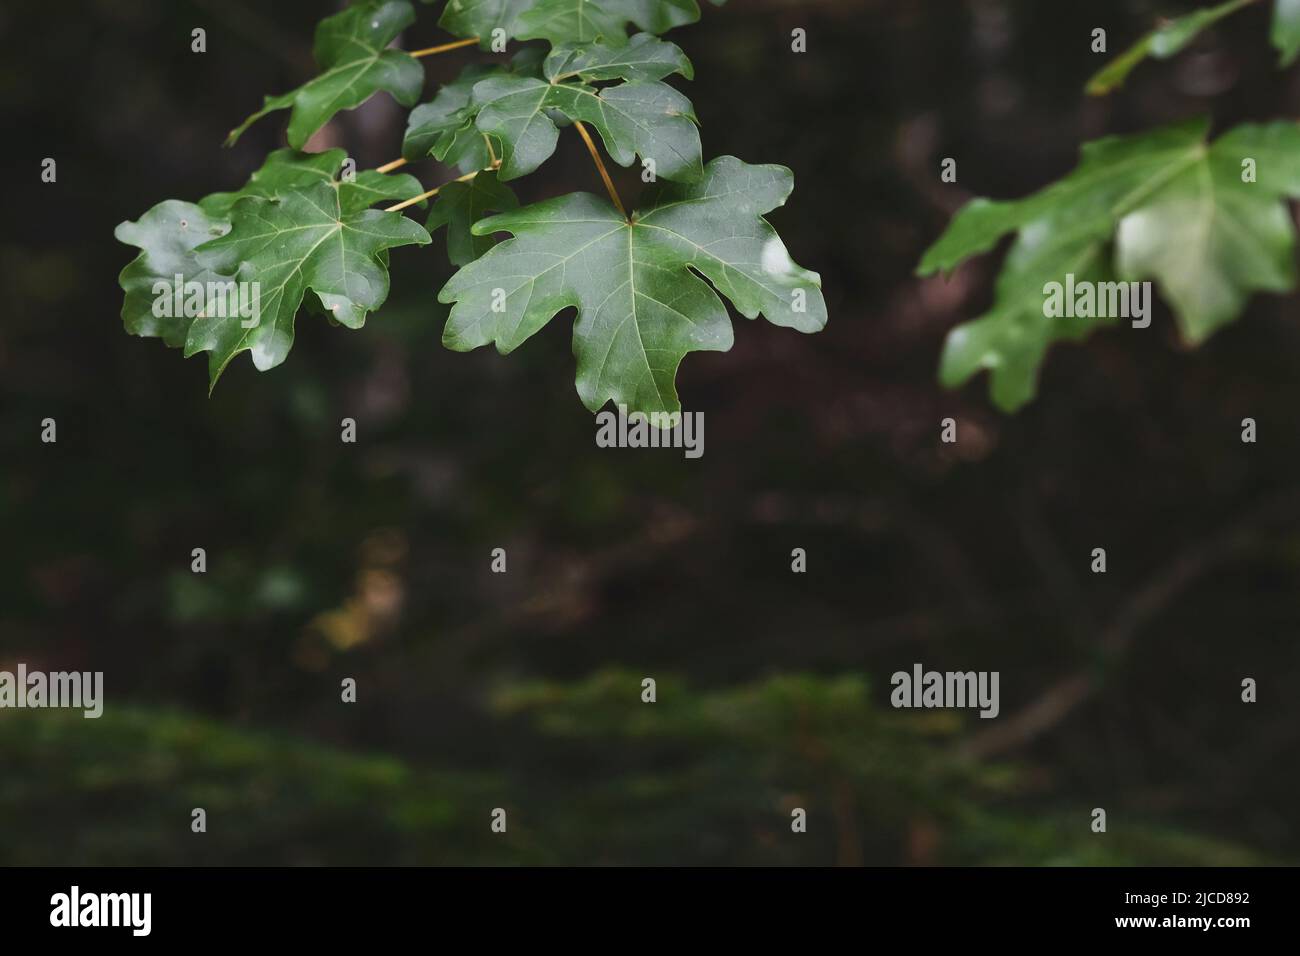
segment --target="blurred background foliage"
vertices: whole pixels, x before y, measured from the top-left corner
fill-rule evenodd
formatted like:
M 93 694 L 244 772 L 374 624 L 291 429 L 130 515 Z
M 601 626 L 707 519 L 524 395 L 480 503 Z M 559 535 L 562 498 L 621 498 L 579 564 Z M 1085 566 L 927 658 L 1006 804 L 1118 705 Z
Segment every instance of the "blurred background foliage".
M 0 330 L 0 668 L 104 670 L 105 717 L 0 710 L 0 863 L 309 863 L 1114 864 L 1280 862 L 1300 857 L 1296 625 L 1300 561 L 1295 298 L 1257 297 L 1246 316 L 1195 353 L 1180 350 L 1167 312 L 1146 332 L 1115 331 L 1050 356 L 1038 402 L 1014 418 L 992 411 L 982 381 L 948 394 L 933 379 L 944 332 L 987 306 L 999 257 L 985 257 L 947 281 L 910 278 L 918 257 L 968 195 L 1022 196 L 1067 172 L 1082 140 L 1207 113 L 1220 125 L 1297 114 L 1300 71 L 1275 71 L 1262 8 L 1225 22 L 1174 62 L 1144 65 L 1116 97 L 1085 99 L 1092 27 L 1107 27 L 1113 51 L 1189 3 L 858 0 L 733 2 L 671 36 L 692 56 L 705 153 L 791 166 L 796 193 L 772 218 L 796 260 L 822 273 L 832 318 L 811 338 L 738 318 L 734 350 L 691 357 L 678 380 L 686 409 L 706 412 L 705 458 L 594 447 L 594 423 L 574 394 L 569 321 L 557 321 L 511 357 L 443 351 L 437 290 L 451 273 L 440 248 L 397 252 L 391 301 L 357 333 L 302 315 L 290 361 L 263 375 L 241 358 L 208 399 L 203 362 L 121 332 L 116 274 L 133 254 L 111 232 L 158 201 L 236 187 L 284 137 L 270 120 L 224 151 L 223 134 L 262 100 L 310 75 L 310 32 L 329 2 L 78 0 L 56 19 L 33 5 L 0 8 L 7 195 L 0 273 L 8 305 Z M 891 710 L 888 675 L 913 666 L 1001 671 L 1002 716 Z M 312 148 L 345 145 L 365 168 L 397 157 L 405 117 L 383 96 L 322 130 Z M 520 185 L 524 201 L 600 186 L 579 142 L 564 135 L 559 157 Z M 427 59 L 430 91 L 478 52 Z M 440 42 L 430 9 L 404 44 Z M 938 422 L 957 418 L 962 441 L 941 446 Z M 939 183 L 943 156 L 959 159 L 959 185 Z M 450 176 L 431 161 L 412 169 L 430 186 Z M 1087 572 L 1092 547 L 1108 549 L 1108 574 Z M 1259 420 L 1260 443 L 1241 445 L 1240 419 Z M 1239 702 L 1245 676 L 1260 680 L 1259 704 Z M 339 443 L 342 417 L 359 421 L 358 444 Z M 508 809 L 509 833 L 489 832 L 491 808 Z M 1107 808 L 1109 833 L 1089 832 L 1091 808 Z M 208 834 L 189 832 L 193 806 L 208 809 Z M 509 573 L 489 573 L 492 548 L 507 548 Z M 58 420 L 58 444 L 39 443 L 42 418 Z M 808 29 L 809 53 L 790 53 L 792 28 Z M 58 159 L 58 184 L 38 180 L 43 157 Z M 208 573 L 189 572 L 191 548 L 207 549 Z M 808 833 L 790 833 L 792 808 L 808 809 Z M 790 573 L 793 547 L 808 550 L 808 574 Z M 208 53 L 189 52 L 193 27 L 208 30 Z M 358 680 L 358 703 L 340 703 L 342 678 Z M 640 702 L 645 676 L 658 680 L 658 703 Z M 624 172 L 619 189 L 635 198 L 640 178 Z

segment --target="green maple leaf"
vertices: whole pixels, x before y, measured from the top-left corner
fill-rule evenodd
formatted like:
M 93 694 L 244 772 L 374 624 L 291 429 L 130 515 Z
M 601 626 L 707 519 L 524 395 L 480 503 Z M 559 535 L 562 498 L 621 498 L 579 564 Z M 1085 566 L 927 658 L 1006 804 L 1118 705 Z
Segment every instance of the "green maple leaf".
M 657 175 L 672 180 L 695 181 L 702 173 L 702 150 L 693 107 L 685 96 L 662 82 L 637 80 L 599 89 L 583 83 L 550 83 L 534 78 L 512 76 L 487 78 L 474 86 L 472 97 L 478 129 L 494 138 L 501 146 L 501 178 L 506 181 L 532 172 L 553 154 L 560 133 L 549 111 L 555 111 L 567 119 L 587 122 L 596 128 L 611 158 L 622 166 L 630 166 L 637 155 L 654 160 Z
M 461 167 L 464 172 L 485 168 L 490 160 L 483 136 L 475 127 L 470 106 L 471 94 L 475 84 L 488 77 L 506 75 L 506 70 L 499 65 L 471 64 L 455 80 L 440 87 L 433 100 L 418 106 L 410 113 L 402 147 L 402 156 L 410 161 L 432 156 L 443 162 Z
M 292 338 L 292 313 L 283 314 L 288 302 L 261 300 L 262 319 L 273 315 L 279 327 L 245 329 L 241 323 L 251 320 L 216 309 L 210 317 L 172 309 L 173 315 L 158 315 L 159 289 L 174 287 L 178 274 L 184 284 L 265 282 L 264 266 L 278 251 L 270 250 L 246 262 L 198 248 L 213 239 L 231 236 L 233 215 L 236 223 L 256 212 L 272 222 L 294 214 L 310 196 L 326 208 L 337 207 L 337 221 L 351 232 L 378 218 L 385 228 L 407 235 L 411 241 L 430 241 L 420 226 L 395 214 L 364 210 L 376 201 L 408 198 L 422 190 L 414 178 L 365 171 L 346 181 L 332 179 L 345 157 L 341 149 L 313 155 L 285 150 L 274 152 L 240 192 L 211 194 L 196 204 L 172 200 L 157 204 L 136 222 L 123 222 L 114 233 L 119 240 L 142 250 L 118 277 L 125 294 L 121 319 L 131 334 L 162 338 L 167 345 L 184 348 L 185 357 L 210 349 L 210 380 L 213 385 L 234 354 L 248 347 L 260 369 L 282 362 Z M 375 253 L 376 267 L 384 274 L 375 279 L 375 269 L 364 265 L 357 274 L 374 285 L 356 296 L 356 303 L 372 309 L 382 302 L 387 286 L 385 244 Z M 340 282 L 329 278 L 328 255 L 320 251 L 310 260 L 312 287 L 319 292 L 333 293 Z M 327 313 L 345 324 L 360 325 L 360 317 L 353 308 Z M 291 238 L 298 239 L 312 232 L 306 218 L 299 215 Z M 234 239 L 243 248 L 251 244 L 250 230 L 244 225 Z M 351 273 L 341 283 L 358 282 Z M 349 245 L 368 249 L 366 241 Z M 292 308 L 303 298 L 300 291 Z
M 368 0 L 321 21 L 315 34 L 314 57 L 323 72 L 292 92 L 265 98 L 263 106 L 232 131 L 225 142 L 231 146 L 253 122 L 273 111 L 292 108 L 287 134 L 291 146 L 301 149 L 310 136 L 341 110 L 356 108 L 378 91 L 388 91 L 401 105 L 409 107 L 416 102 L 423 86 L 424 72 L 418 61 L 403 51 L 386 47 L 416 17 L 408 0 Z
M 147 337 L 161 337 L 169 347 L 179 347 L 185 344 L 193 319 L 184 315 L 158 315 L 155 310 L 161 285 L 174 284 L 175 276 L 181 275 L 184 282 L 223 282 L 233 277 L 219 275 L 199 264 L 194 253 L 196 247 L 229 231 L 231 223 L 223 217 L 209 215 L 200 205 L 176 200 L 167 200 L 155 205 L 135 222 L 123 222 L 116 227 L 115 236 L 120 242 L 137 247 L 142 251 L 120 272 L 119 283 L 125 294 L 121 317 L 127 333 Z
M 453 82 L 442 85 L 431 102 L 419 105 L 410 113 L 402 148 L 403 158 L 411 160 L 432 156 L 467 173 L 487 168 L 494 157 L 495 142 L 490 149 L 486 137 L 475 125 L 476 106 L 472 104 L 472 90 L 477 83 L 489 77 L 540 76 L 541 50 L 526 47 L 513 57 L 509 64 L 469 64 Z
M 677 72 L 687 79 L 693 79 L 693 67 L 680 47 L 650 34 L 636 34 L 625 46 L 612 46 L 602 43 L 568 43 L 555 45 L 543 64 L 543 74 L 548 81 L 556 83 L 576 77 L 586 82 L 595 82 L 619 79 L 655 81 Z
M 1300 127 L 1288 122 L 1241 126 L 1207 143 L 1208 121 L 1198 120 L 1135 136 L 1106 138 L 1084 146 L 1080 166 L 1063 180 L 1025 199 L 1009 203 L 977 199 L 964 207 L 917 267 L 920 276 L 950 270 L 969 257 L 989 250 L 1009 231 L 1018 234 L 997 284 L 995 305 L 987 315 L 950 333 L 939 372 L 945 385 L 958 386 L 982 368 L 991 370 L 993 401 L 1006 410 L 1014 410 L 1033 398 L 1039 365 L 1052 341 L 1081 338 L 1106 319 L 1051 319 L 1044 314 L 1045 286 L 1074 274 L 1077 280 L 1154 280 L 1173 311 L 1184 339 L 1195 345 L 1238 316 L 1252 292 L 1290 290 L 1295 285 L 1294 228 L 1285 199 L 1300 197 Z M 1255 173 L 1249 182 L 1247 160 Z
M 308 288 L 314 291 L 325 312 L 346 328 L 361 328 L 367 315 L 386 300 L 389 279 L 383 252 L 392 247 L 431 242 L 428 233 L 421 226 L 397 213 L 369 209 L 346 211 L 342 192 L 338 183 L 319 183 L 270 201 L 253 197 L 243 199 L 233 207 L 231 231 L 195 249 L 198 264 L 221 274 L 238 273 L 241 280 L 260 283 L 261 314 L 255 327 L 245 328 L 239 318 L 198 316 L 189 330 L 185 356 L 209 350 L 209 373 L 212 386 L 235 354 L 250 350 L 255 367 L 264 371 L 283 362 L 293 343 L 295 317 Z
M 432 102 L 417 107 L 409 117 L 402 155 L 410 160 L 430 155 L 467 173 L 488 167 L 494 157 L 502 156 L 502 179 L 512 179 L 533 171 L 553 153 L 558 137 L 557 120 L 583 119 L 595 126 L 617 163 L 631 165 L 637 153 L 656 157 L 656 171 L 667 178 L 696 179 L 703 165 L 692 105 L 682 94 L 656 81 L 675 72 L 691 77 L 691 65 L 679 47 L 642 33 L 622 48 L 601 43 L 565 44 L 555 47 L 542 66 L 534 50 L 521 51 L 508 66 L 475 64 L 466 68 L 455 80 L 441 87 Z M 627 78 L 635 82 L 598 90 L 590 82 Z M 539 68 L 544 71 L 549 83 L 539 78 Z M 584 82 L 562 82 L 576 77 Z
M 451 182 L 441 187 L 436 201 L 430 212 L 426 226 L 431 233 L 440 226 L 446 225 L 448 257 L 453 264 L 463 266 L 483 255 L 495 244 L 492 236 L 473 234 L 472 228 L 488 211 L 505 212 L 518 208 L 518 200 L 510 189 L 499 182 L 494 171 L 483 171 L 467 182 Z
M 771 323 L 813 333 L 826 325 L 826 311 L 818 276 L 794 264 L 774 229 L 761 216 L 783 204 L 794 186 L 791 171 L 779 166 L 752 166 L 727 156 L 709 162 L 700 181 L 690 184 L 659 183 L 648 192 L 647 206 L 627 220 L 606 200 L 584 192 L 561 197 L 479 221 L 471 231 L 478 236 L 507 231 L 513 236 L 458 271 L 440 292 L 439 301 L 454 304 L 444 332 L 444 344 L 459 352 L 494 342 L 503 355 L 518 347 L 563 309 L 577 308 L 573 345 L 577 366 L 577 390 L 584 404 L 594 412 L 610 400 L 641 413 L 680 411 L 675 381 L 677 367 L 688 352 L 731 348 L 734 333 L 719 291 L 748 319 L 763 314 Z
M 627 41 L 627 26 L 630 21 L 649 33 L 657 34 L 699 20 L 700 12 L 696 0 L 540 0 L 516 18 L 515 35 L 520 39 L 545 39 L 557 44 L 568 41 L 585 42 L 601 39 L 611 45 L 624 45 Z
M 125 293 L 121 317 L 128 333 L 148 337 L 161 337 L 169 347 L 186 346 L 194 316 L 181 311 L 171 315 L 156 315 L 160 284 L 174 286 L 178 274 L 184 283 L 224 283 L 236 280 L 236 275 L 222 275 L 199 263 L 194 248 L 230 231 L 230 210 L 239 199 L 249 196 L 271 199 L 313 183 L 332 183 L 347 156 L 341 148 L 313 154 L 284 149 L 273 152 L 239 191 L 211 194 L 195 204 L 171 199 L 155 205 L 136 222 L 123 222 L 114 233 L 119 240 L 142 250 L 123 270 L 118 280 Z M 358 173 L 353 180 L 336 182 L 344 210 L 357 211 L 380 200 L 407 199 L 424 191 L 416 178 L 405 175 L 384 176 L 372 170 Z

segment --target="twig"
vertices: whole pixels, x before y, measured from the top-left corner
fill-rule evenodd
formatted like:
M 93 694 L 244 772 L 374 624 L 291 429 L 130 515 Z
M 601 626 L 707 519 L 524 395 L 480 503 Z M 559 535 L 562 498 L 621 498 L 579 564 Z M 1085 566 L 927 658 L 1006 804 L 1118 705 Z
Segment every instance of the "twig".
M 387 208 L 382 211 L 393 212 L 399 211 L 418 203 L 435 195 L 449 183 L 444 183 L 437 187 Z M 450 181 L 451 182 L 463 182 L 471 180 L 481 172 L 477 170 Z
M 601 176 L 610 198 L 622 216 L 626 219 L 627 214 L 610 176 L 597 149 L 584 124 L 575 120 L 574 125 L 582 138 Z
M 421 57 L 439 54 L 478 43 L 480 38 L 476 36 L 471 38 L 443 44 L 437 46 L 409 52 L 409 55 L 413 57 Z
M 383 174 L 407 164 L 408 160 L 404 158 L 399 158 L 376 168 L 376 172 Z

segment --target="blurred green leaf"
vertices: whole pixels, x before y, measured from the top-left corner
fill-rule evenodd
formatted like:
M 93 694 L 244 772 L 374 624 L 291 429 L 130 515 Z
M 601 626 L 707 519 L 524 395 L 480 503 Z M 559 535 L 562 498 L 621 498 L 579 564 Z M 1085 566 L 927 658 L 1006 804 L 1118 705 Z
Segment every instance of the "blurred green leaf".
M 1276 4 L 1272 26 L 1272 41 L 1281 54 L 1280 65 L 1284 67 L 1291 65 L 1300 53 L 1300 0 L 1275 0 Z
M 1229 0 L 1223 3 L 1172 19 L 1144 37 L 1105 66 L 1088 81 L 1086 88 L 1087 93 L 1096 96 L 1108 94 L 1123 85 L 1131 71 L 1149 56 L 1159 59 L 1169 59 L 1184 49 L 1209 26 L 1257 0 Z
M 917 272 L 923 276 L 950 270 L 969 257 L 988 251 L 1008 232 L 1018 234 L 999 277 L 994 308 L 978 320 L 958 326 L 948 337 L 941 364 L 941 380 L 949 387 L 960 385 L 981 369 L 990 369 L 992 398 L 1005 411 L 1015 411 L 1035 395 L 1038 370 L 1048 347 L 1057 340 L 1078 340 L 1117 316 L 1078 318 L 1049 317 L 1044 307 L 1048 283 L 1065 283 L 1071 274 L 1077 281 L 1154 280 L 1173 310 L 1185 340 L 1195 345 L 1239 316 L 1252 292 L 1286 292 L 1295 286 L 1294 228 L 1285 199 L 1300 196 L 1300 127 L 1288 122 L 1243 126 L 1207 143 L 1208 121 L 1198 120 L 1134 136 L 1105 138 L 1084 146 L 1080 165 L 1067 177 L 1026 199 L 1010 202 L 977 199 L 963 208 L 923 257 Z

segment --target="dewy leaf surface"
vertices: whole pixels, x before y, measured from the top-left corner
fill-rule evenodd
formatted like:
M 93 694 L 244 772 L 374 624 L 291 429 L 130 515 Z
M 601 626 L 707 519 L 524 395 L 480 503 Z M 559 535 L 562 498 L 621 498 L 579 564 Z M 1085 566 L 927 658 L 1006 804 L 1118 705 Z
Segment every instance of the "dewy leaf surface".
M 266 98 L 263 106 L 229 134 L 226 145 L 233 144 L 252 123 L 273 111 L 292 108 L 287 134 L 290 145 L 301 150 L 310 136 L 340 111 L 355 108 L 379 91 L 389 92 L 402 106 L 412 106 L 418 99 L 425 77 L 419 62 L 404 51 L 386 47 L 416 16 L 408 0 L 372 0 L 354 5 L 320 22 L 315 35 L 314 56 L 323 72 L 292 92 Z
M 694 181 L 702 175 L 702 147 L 692 105 L 685 95 L 658 81 L 632 81 L 600 89 L 579 83 L 550 83 L 534 78 L 497 76 L 476 83 L 472 97 L 478 129 L 499 141 L 502 149 L 501 179 L 509 180 L 532 172 L 554 153 L 559 131 L 547 110 L 555 110 L 570 119 L 584 121 L 596 128 L 612 160 L 629 167 L 637 155 L 654 160 L 657 175 L 671 180 Z
M 1054 340 L 1079 338 L 1107 319 L 1051 319 L 1044 314 L 1045 286 L 1074 274 L 1077 280 L 1153 280 L 1173 310 L 1184 338 L 1195 345 L 1240 314 L 1252 292 L 1289 290 L 1295 285 L 1294 228 L 1285 199 L 1300 197 L 1300 127 L 1288 122 L 1242 126 L 1209 143 L 1207 122 L 1198 120 L 1135 136 L 1107 138 L 1084 146 L 1081 164 L 1062 181 L 1016 203 L 974 200 L 960 211 L 942 237 L 927 252 L 917 270 L 921 275 L 950 270 L 968 257 L 990 250 L 1008 232 L 1019 234 L 999 279 L 994 308 L 980 320 L 957 327 L 948 338 L 940 374 L 946 385 L 958 385 L 982 368 L 991 370 L 993 399 L 1002 409 L 1015 410 L 1033 397 L 1039 362 Z
M 761 216 L 783 204 L 794 186 L 791 172 L 780 166 L 751 166 L 729 156 L 710 161 L 699 183 L 660 183 L 649 192 L 646 206 L 626 221 L 607 200 L 584 192 L 563 196 L 478 222 L 472 230 L 478 236 L 507 231 L 513 236 L 457 272 L 438 295 L 441 302 L 454 304 L 443 335 L 446 346 L 461 351 L 493 343 L 502 354 L 514 350 L 565 308 L 577 308 L 573 345 L 577 366 L 577 389 L 584 404 L 594 411 L 611 400 L 639 413 L 680 411 L 674 376 L 682 358 L 691 351 L 730 349 L 734 335 L 720 292 L 748 319 L 763 314 L 771 323 L 810 333 L 825 327 L 826 311 L 818 276 L 794 264 L 774 229 Z
M 209 376 L 213 386 L 230 360 L 241 351 L 250 351 L 257 369 L 266 370 L 285 360 L 294 338 L 294 318 L 308 288 L 313 289 L 326 312 L 348 328 L 360 328 L 367 314 L 385 301 L 388 289 L 388 272 L 383 257 L 384 250 L 401 245 L 429 243 L 429 235 L 420 225 L 398 214 L 369 209 L 346 211 L 340 183 L 317 183 L 272 201 L 249 196 L 233 206 L 231 231 L 194 250 L 200 265 L 221 274 L 238 274 L 240 281 L 259 283 L 261 313 L 256 326 L 246 329 L 237 317 L 203 316 L 194 319 L 186 341 L 185 356 L 209 350 Z

